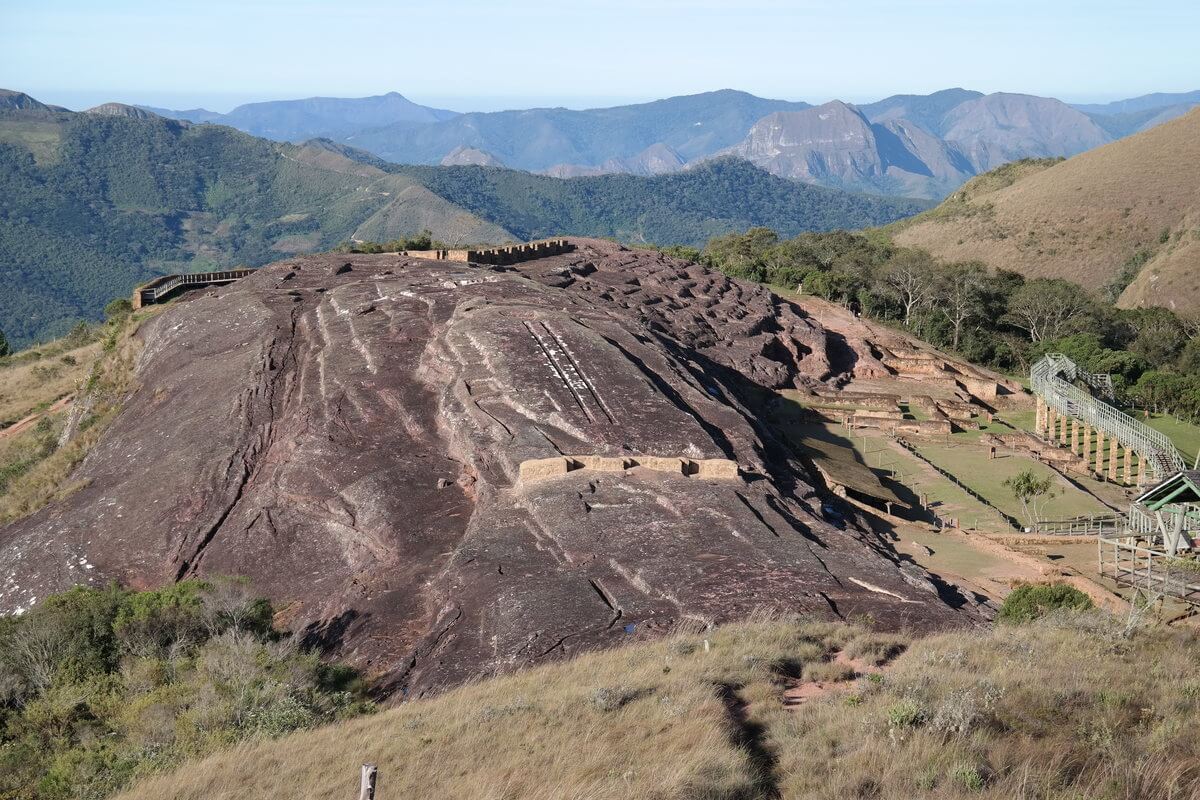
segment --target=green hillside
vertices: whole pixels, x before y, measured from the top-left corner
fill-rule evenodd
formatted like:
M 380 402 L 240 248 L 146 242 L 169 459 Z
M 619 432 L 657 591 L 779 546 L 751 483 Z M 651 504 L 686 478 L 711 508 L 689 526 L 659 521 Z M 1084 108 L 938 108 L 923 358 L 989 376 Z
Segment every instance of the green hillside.
M 430 227 L 442 238 L 469 241 L 510 238 L 507 232 L 426 195 L 412 180 L 355 162 L 321 148 L 277 144 L 219 126 L 192 126 L 159 118 L 145 119 L 36 111 L 0 113 L 0 269 L 7 289 L 0 297 L 0 326 L 16 346 L 64 332 L 77 318 L 97 319 L 104 304 L 152 275 L 235 264 L 264 264 L 293 252 L 328 249 L 349 238 L 367 221 L 371 237 L 390 238 Z M 418 208 L 409 210 L 415 189 Z
M 15 348 L 62 334 L 80 319 L 99 319 L 104 304 L 154 275 L 243 264 L 262 265 L 294 253 L 326 250 L 351 239 L 384 241 L 430 229 L 435 239 L 456 244 L 498 242 L 565 234 L 610 236 L 633 242 L 701 244 L 712 236 L 763 224 L 785 233 L 885 223 L 924 209 L 922 202 L 855 195 L 782 180 L 741 162 L 717 161 L 687 172 L 654 178 L 615 175 L 564 181 L 520 172 L 472 167 L 401 167 L 330 142 L 316 141 L 300 146 L 263 140 L 219 125 L 193 125 L 175 120 L 64 112 L 43 107 L 0 110 L 0 271 L 6 290 L 0 294 L 0 327 Z
M 767 226 L 792 236 L 802 232 L 871 226 L 911 215 L 929 206 L 925 201 L 851 193 L 787 180 L 770 174 L 742 160 L 724 157 L 682 172 L 648 178 L 629 175 L 607 175 L 563 180 L 524 172 L 476 166 L 434 167 L 398 167 L 398 171 L 415 179 L 449 201 L 514 233 L 521 240 L 563 234 L 614 237 L 628 242 L 701 246 L 710 237 L 755 226 Z

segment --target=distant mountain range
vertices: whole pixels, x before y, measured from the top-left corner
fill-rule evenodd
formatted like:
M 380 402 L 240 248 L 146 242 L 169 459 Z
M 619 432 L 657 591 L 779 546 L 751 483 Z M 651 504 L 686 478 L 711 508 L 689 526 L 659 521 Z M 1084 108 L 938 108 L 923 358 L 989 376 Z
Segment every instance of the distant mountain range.
M 431 108 L 414 103 L 395 91 L 384 95 L 350 99 L 319 97 L 298 100 L 257 102 L 239 106 L 227 114 L 220 114 L 202 109 L 183 111 L 146 107 L 150 111 L 161 116 L 199 123 L 209 122 L 226 125 L 254 135 L 278 141 L 299 142 L 318 137 L 337 139 L 348 137 L 359 131 L 389 125 L 425 125 L 457 117 L 456 112 Z
M 1087 114 L 1114 138 L 1119 138 L 1148 129 L 1183 115 L 1200 103 L 1200 91 L 1182 93 L 1156 93 L 1104 104 L 1077 104 L 1072 107 Z
M 732 153 L 783 177 L 833 187 L 890 195 L 940 199 L 975 175 L 1012 160 L 1073 155 L 1177 117 L 1200 102 L 1200 93 L 1154 94 L 1108 104 L 1071 106 L 1056 99 L 1009 93 L 990 94 L 956 88 L 925 95 L 898 95 L 856 106 L 836 101 L 815 108 L 806 103 L 764 99 L 740 91 L 724 90 L 617 107 L 582 110 L 549 108 L 462 114 L 418 105 L 395 93 L 359 99 L 316 98 L 247 104 L 224 115 L 202 110 L 146 109 L 167 117 L 228 125 L 272 140 L 300 142 L 317 136 L 343 142 L 395 163 L 501 166 L 565 178 L 620 173 L 649 176 L 677 171 L 704 160 Z
M 922 201 L 855 194 L 785 180 L 736 159 L 716 159 L 662 176 L 605 175 L 567 180 L 487 166 L 496 162 L 481 150 L 462 149 L 446 159 L 454 166 L 399 166 L 329 138 L 296 145 L 255 137 L 226 126 L 167 119 L 141 108 L 111 102 L 80 113 L 52 107 L 20 92 L 0 92 L 0 286 L 0 328 L 16 346 L 64 332 L 78 319 L 96 319 L 106 302 L 157 274 L 266 263 L 294 253 L 327 250 L 346 240 L 385 241 L 429 229 L 437 239 L 456 244 L 512 241 L 566 234 L 612 237 L 635 243 L 701 244 L 712 236 L 763 224 L 786 234 L 887 223 L 929 207 Z

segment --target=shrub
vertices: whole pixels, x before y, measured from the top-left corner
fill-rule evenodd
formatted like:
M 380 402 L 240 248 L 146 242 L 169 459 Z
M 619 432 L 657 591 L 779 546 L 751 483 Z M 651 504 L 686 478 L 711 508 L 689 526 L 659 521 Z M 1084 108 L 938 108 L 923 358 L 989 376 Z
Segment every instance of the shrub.
M 970 792 L 977 792 L 982 790 L 986 782 L 983 773 L 978 767 L 968 764 L 958 764 L 953 769 L 951 773 L 951 780 Z
M 324 665 L 316 654 L 300 650 L 294 639 L 270 628 L 270 605 L 253 597 L 244 581 L 225 579 L 209 583 L 191 580 L 147 592 L 132 592 L 113 585 L 102 589 L 79 587 L 46 598 L 20 617 L 0 618 L 0 798 L 16 800 L 54 800 L 79 797 L 100 798 L 116 792 L 139 774 L 252 737 L 272 737 L 372 710 L 360 678 L 346 666 Z
M 1013 623 L 1029 622 L 1057 609 L 1084 610 L 1093 608 L 1093 602 L 1085 593 L 1067 584 L 1031 584 L 1020 586 L 1009 594 L 1002 605 L 997 618 L 1002 621 Z
M 589 701 L 593 708 L 605 712 L 616 711 L 639 696 L 638 691 L 625 687 L 600 687 L 593 690 L 589 697 Z
M 126 298 L 118 298 L 109 302 L 103 309 L 104 317 L 108 321 L 120 320 L 132 313 L 132 303 L 130 299 Z
M 891 706 L 887 711 L 887 720 L 889 728 L 898 729 L 921 727 L 928 717 L 925 708 L 917 701 L 913 699 L 904 699 Z

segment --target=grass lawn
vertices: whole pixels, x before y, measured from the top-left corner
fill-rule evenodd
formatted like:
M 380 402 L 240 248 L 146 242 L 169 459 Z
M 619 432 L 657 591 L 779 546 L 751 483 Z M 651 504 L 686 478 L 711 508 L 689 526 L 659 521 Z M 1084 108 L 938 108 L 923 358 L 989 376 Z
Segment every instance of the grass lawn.
M 1175 444 L 1184 454 L 1189 468 L 1194 465 L 1197 453 L 1200 449 L 1200 426 L 1189 423 L 1168 415 L 1161 414 L 1153 416 L 1148 420 L 1143 420 L 1153 428 L 1169 436 Z
M 907 553 L 918 563 L 942 577 L 967 588 L 978 590 L 995 599 L 1003 599 L 1015 581 L 1035 581 L 1038 576 L 1033 568 L 1017 564 L 1012 560 L 974 546 L 969 539 L 911 527 L 899 527 L 896 532 L 900 539 L 894 545 L 898 551 Z M 929 554 L 924 548 L 934 551 Z
M 1026 469 L 1032 469 L 1039 474 L 1049 474 L 1055 476 L 1056 497 L 1045 505 L 1043 516 L 1050 518 L 1060 518 L 1081 515 L 1109 513 L 1109 509 L 1093 497 L 1071 485 L 1052 470 L 1022 455 L 1004 454 L 993 461 L 982 448 L 959 444 L 915 443 L 922 455 L 972 488 L 996 507 L 1021 520 L 1025 520 L 1020 504 L 1002 482 Z
M 901 493 L 907 503 L 915 506 L 919 501 L 919 495 L 924 493 L 931 509 L 943 518 L 958 518 L 963 527 L 975 529 L 1010 531 L 1009 527 L 994 511 L 942 476 L 933 471 L 913 456 L 890 443 L 887 436 L 872 430 L 856 430 L 851 437 L 840 426 L 828 424 L 789 425 L 785 430 L 788 436 L 812 449 L 814 438 L 837 442 L 856 451 L 863 463 L 882 477 L 894 476 L 895 481 L 908 488 L 909 493 Z
M 1006 410 L 996 415 L 1001 420 L 1018 429 L 1030 432 L 1034 432 L 1036 413 L 1034 409 L 1026 410 Z M 994 429 L 1002 429 L 1003 425 L 994 425 L 993 427 L 995 432 L 1002 432 Z

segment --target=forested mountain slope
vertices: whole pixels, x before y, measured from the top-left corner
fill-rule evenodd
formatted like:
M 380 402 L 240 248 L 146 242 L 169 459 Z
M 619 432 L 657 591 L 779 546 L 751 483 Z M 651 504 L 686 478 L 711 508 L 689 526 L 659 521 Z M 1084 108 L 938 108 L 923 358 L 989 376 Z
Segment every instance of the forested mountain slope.
M 0 112 L 0 267 L 7 289 L 0 296 L 0 326 L 16 344 L 62 332 L 77 318 L 94 318 L 110 298 L 127 293 L 134 284 L 155 274 L 197 270 L 239 263 L 260 265 L 287 253 L 327 249 L 351 237 L 387 239 L 427 227 L 439 236 L 456 242 L 511 239 L 506 230 L 464 213 L 404 177 L 354 162 L 330 150 L 273 143 L 221 126 L 195 126 L 155 117 L 144 119 L 36 110 Z
M 929 206 L 924 201 L 858 194 L 786 180 L 772 175 L 742 160 L 724 157 L 681 172 L 648 178 L 630 175 L 604 175 L 563 180 L 524 172 L 469 166 L 447 167 L 395 167 L 399 174 L 410 177 L 455 204 L 510 231 L 522 240 L 562 234 L 609 237 L 637 243 L 702 245 L 710 236 L 762 225 L 793 235 L 800 232 L 862 227 L 906 217 Z
M 764 224 L 789 232 L 886 223 L 923 209 L 919 202 L 856 195 L 789 182 L 743 164 L 721 164 L 662 178 L 611 176 L 566 181 L 507 170 L 461 167 L 402 168 L 340 144 L 316 140 L 300 146 L 259 139 L 224 126 L 191 124 L 147 114 L 74 113 L 53 109 L 29 98 L 0 109 L 0 272 L 7 288 L 0 296 L 0 327 L 15 347 L 62 333 L 79 319 L 96 319 L 106 302 L 156 274 L 266 263 L 287 254 L 328 250 L 347 240 L 385 241 L 429 230 L 435 239 L 451 244 L 492 243 L 564 234 L 592 234 L 640 242 L 700 244 L 712 235 Z

